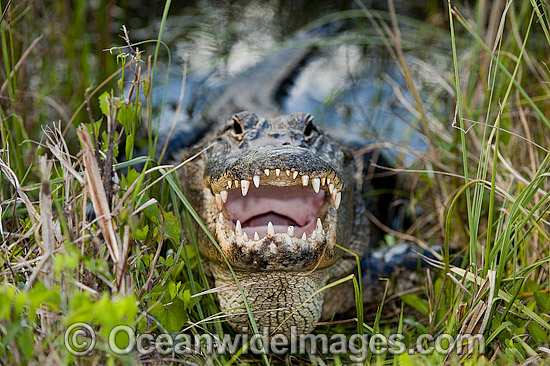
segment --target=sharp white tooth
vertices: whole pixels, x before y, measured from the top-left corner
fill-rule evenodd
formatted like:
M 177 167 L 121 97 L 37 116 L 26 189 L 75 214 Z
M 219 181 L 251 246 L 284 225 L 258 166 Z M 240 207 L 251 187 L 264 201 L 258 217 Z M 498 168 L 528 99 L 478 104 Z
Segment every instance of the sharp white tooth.
M 236 224 L 235 231 L 237 235 L 242 235 L 242 233 L 243 233 L 241 224 L 239 220 L 237 220 Z
M 270 172 L 270 170 L 269 169 L 265 169 L 264 172 L 266 176 L 269 176 Z
M 334 199 L 334 206 L 337 210 L 338 209 L 341 201 L 341 191 L 338 191 Z
M 321 233 L 323 229 L 322 224 L 320 218 L 317 219 L 316 228 L 316 232 L 317 230 L 320 234 Z
M 218 222 L 223 222 L 223 220 L 224 218 L 222 213 L 220 211 L 218 218 Z
M 317 239 L 316 238 L 316 231 L 314 230 L 311 235 L 310 238 L 313 240 Z
M 330 178 L 327 178 L 327 184 L 330 184 Z
M 243 237 L 245 242 L 247 242 L 249 239 L 246 233 L 247 232 L 243 232 Z
M 290 177 L 290 172 L 291 174 L 290 170 L 286 170 L 286 175 Z
M 280 175 L 280 169 L 276 168 L 278 169 L 275 169 L 275 173 L 277 177 Z
M 239 186 L 239 182 L 240 181 L 236 180 L 234 182 L 236 188 L 240 187 Z
M 227 185 L 229 190 L 230 188 L 231 190 L 232 184 L 232 180 L 228 180 Z
M 285 238 L 287 243 L 290 247 L 295 247 L 293 242 L 290 236 L 286 235 L 285 234 Z
M 272 222 L 269 222 L 267 227 L 267 231 L 268 237 L 269 235 L 271 237 L 275 235 L 274 228 Z
M 296 179 L 297 175 L 298 177 L 298 172 L 296 171 L 294 171 L 293 174 L 293 179 Z
M 303 240 L 307 240 L 306 233 L 304 232 L 301 238 Z
M 287 233 L 290 237 L 294 237 L 294 226 L 288 226 Z
M 247 193 L 250 185 L 250 181 L 246 180 L 241 180 L 241 186 L 242 196 L 246 196 Z
M 256 175 L 253 177 L 253 181 L 256 188 L 258 188 L 260 184 L 260 179 L 259 175 Z
M 302 184 L 303 186 L 307 186 L 309 182 L 309 176 L 307 175 L 303 175 L 302 178 Z
M 334 188 L 334 184 L 329 184 L 329 191 L 332 195 Z
M 254 235 L 254 240 L 256 241 L 260 240 L 260 238 L 257 232 L 255 232 Z
M 321 185 L 324 186 L 326 182 L 326 177 L 322 177 L 324 178 L 321 178 Z
M 312 184 L 313 190 L 317 193 L 318 193 L 320 188 L 320 184 L 321 182 L 319 178 L 312 178 L 311 182 Z
M 228 192 L 224 190 L 222 190 L 221 192 L 220 190 L 220 195 L 223 202 L 225 203 L 227 202 Z
M 215 197 L 218 208 L 221 210 L 223 207 L 222 199 L 220 194 L 215 194 Z

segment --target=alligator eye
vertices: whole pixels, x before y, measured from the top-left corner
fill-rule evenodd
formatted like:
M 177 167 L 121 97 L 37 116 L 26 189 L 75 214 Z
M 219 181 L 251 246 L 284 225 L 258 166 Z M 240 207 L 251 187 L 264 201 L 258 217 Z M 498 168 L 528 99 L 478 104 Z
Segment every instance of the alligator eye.
M 313 136 L 313 132 L 317 130 L 316 129 L 313 123 L 314 116 L 310 115 L 309 114 L 306 120 L 306 124 L 303 131 L 304 139 L 305 141 L 309 141 Z
M 233 127 L 232 133 L 233 137 L 234 137 L 240 141 L 243 137 L 244 128 L 242 122 L 237 116 L 233 116 L 232 118 L 233 124 L 232 129 Z

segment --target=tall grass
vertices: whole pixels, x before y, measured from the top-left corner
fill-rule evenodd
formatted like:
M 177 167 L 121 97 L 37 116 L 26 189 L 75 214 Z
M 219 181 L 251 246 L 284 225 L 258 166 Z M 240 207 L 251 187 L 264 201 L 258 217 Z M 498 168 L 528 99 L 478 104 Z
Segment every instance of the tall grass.
M 0 364 L 136 364 L 136 355 L 117 356 L 107 348 L 110 328 L 124 323 L 139 332 L 184 332 L 192 334 L 234 334 L 224 321 L 228 315 L 219 312 L 197 248 L 197 229 L 207 231 L 181 190 L 175 167 L 154 162 L 156 144 L 151 99 L 155 68 L 164 46 L 163 31 L 171 3 L 166 2 L 155 44 L 153 55 L 141 54 L 126 32 L 119 45 L 107 30 L 114 19 L 98 10 L 92 20 L 86 18 L 88 7 L 85 1 L 45 3 L 30 1 L 11 2 L 0 27 L 1 54 L 0 105 L 0 233 Z M 397 15 L 391 0 L 387 12 L 373 11 L 358 2 L 359 9 L 333 14 L 315 21 L 309 26 L 340 19 L 350 20 L 359 29 L 369 29 L 365 37 L 329 39 L 325 44 L 350 43 L 383 45 L 402 71 L 406 82 L 402 90 L 413 96 L 414 123 L 430 138 L 430 153 L 420 159 L 416 170 L 401 169 L 411 186 L 411 212 L 420 205 L 425 212 L 406 234 L 421 242 L 446 243 L 443 261 L 434 261 L 419 289 L 391 294 L 395 278 L 388 280 L 383 302 L 372 311 L 362 308 L 361 277 L 349 276 L 327 285 L 326 289 L 350 280 L 354 286 L 358 310 L 350 328 L 333 321 L 316 327 L 316 333 L 402 334 L 410 345 L 422 334 L 482 334 L 485 338 L 485 354 L 462 355 L 367 353 L 365 363 L 388 364 L 486 364 L 491 359 L 513 364 L 547 359 L 550 301 L 548 213 L 549 201 L 549 73 L 550 25 L 545 1 L 495 2 L 492 8 L 483 0 L 471 7 L 453 2 L 439 14 L 439 26 Z M 417 51 L 419 41 L 412 32 L 401 32 L 403 25 L 419 34 L 438 34 L 429 50 L 448 54 L 449 70 L 439 78 L 441 85 L 426 101 L 422 99 L 407 53 Z M 174 361 L 171 356 L 152 354 L 142 361 L 152 364 L 187 362 L 220 364 L 283 364 L 289 360 L 275 355 L 250 356 L 246 344 L 234 355 L 206 354 L 204 348 Z M 66 328 L 78 321 L 90 323 L 98 333 L 96 349 L 88 356 L 74 356 L 63 346 Z M 349 355 L 316 355 L 306 353 L 296 357 L 298 363 L 346 364 Z M 452 98 L 456 107 L 452 115 L 437 115 L 432 104 Z M 460 269 L 452 259 L 450 248 L 463 248 Z M 148 146 L 148 156 L 133 157 L 137 142 Z M 96 41 L 80 30 L 95 26 Z M 257 334 L 252 308 L 248 303 L 245 309 Z M 0 14 L 8 3 L 1 1 Z

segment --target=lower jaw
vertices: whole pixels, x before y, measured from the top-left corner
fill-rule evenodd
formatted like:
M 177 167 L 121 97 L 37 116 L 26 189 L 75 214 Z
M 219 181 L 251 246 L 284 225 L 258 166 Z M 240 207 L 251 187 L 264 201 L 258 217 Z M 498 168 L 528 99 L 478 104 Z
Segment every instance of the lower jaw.
M 302 334 L 310 333 L 314 327 L 313 323 L 320 319 L 324 300 L 324 292 L 314 293 L 326 285 L 329 275 L 329 269 L 323 269 L 311 272 L 291 272 L 285 271 L 253 272 L 235 271 L 251 310 L 260 333 L 269 332 L 269 334 L 282 334 L 290 338 Z M 221 310 L 228 315 L 227 321 L 238 332 L 250 333 L 251 329 L 247 312 L 242 296 L 230 271 L 225 266 L 212 263 L 211 268 L 215 281 L 215 287 L 228 286 L 229 289 L 218 292 L 218 298 Z

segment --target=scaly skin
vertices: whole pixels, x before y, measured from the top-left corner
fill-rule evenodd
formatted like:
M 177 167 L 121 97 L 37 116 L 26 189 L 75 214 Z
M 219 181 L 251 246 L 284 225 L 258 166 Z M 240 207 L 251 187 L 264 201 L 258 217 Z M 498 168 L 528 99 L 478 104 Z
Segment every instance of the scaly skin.
M 364 203 L 356 189 L 357 184 L 365 186 L 366 182 L 357 182 L 361 175 L 357 172 L 353 154 L 314 126 L 310 115 L 299 113 L 266 119 L 249 112 L 242 112 L 233 116 L 223 128 L 212 137 L 207 138 L 185 155 L 189 157 L 206 148 L 206 151 L 183 167 L 181 178 L 185 193 L 220 246 L 222 254 L 204 233 L 199 234 L 199 248 L 203 257 L 207 259 L 217 287 L 226 286 L 218 294 L 221 310 L 230 312 L 229 323 L 238 330 L 247 325 L 247 318 L 242 297 L 224 260 L 224 255 L 236 273 L 245 293 L 259 327 L 289 335 L 292 326 L 297 333 L 309 333 L 313 328 L 313 323 L 320 319 L 322 313 L 335 312 L 342 309 L 323 309 L 325 292 L 314 293 L 329 282 L 351 273 L 355 267 L 355 258 L 332 244 L 336 243 L 362 256 L 369 243 L 369 232 Z M 243 202 L 250 198 L 241 197 L 243 192 L 254 195 L 256 183 L 260 188 L 292 186 L 297 195 L 302 194 L 320 207 L 313 215 L 320 218 L 313 233 L 309 223 L 305 238 L 292 235 L 294 229 L 283 232 L 268 227 L 266 233 L 255 239 L 251 231 L 244 236 L 240 221 L 236 222 L 237 215 L 230 212 L 238 197 Z M 289 212 L 305 208 L 290 207 Z M 287 192 L 288 187 L 273 192 Z M 290 205 L 300 201 L 293 200 Z

